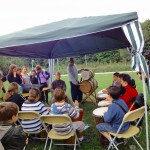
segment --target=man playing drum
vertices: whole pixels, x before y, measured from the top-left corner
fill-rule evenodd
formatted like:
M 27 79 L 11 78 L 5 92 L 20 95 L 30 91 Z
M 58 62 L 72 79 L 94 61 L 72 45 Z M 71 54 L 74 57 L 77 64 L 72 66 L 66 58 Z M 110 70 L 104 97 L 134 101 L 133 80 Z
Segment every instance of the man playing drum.
M 78 100 L 78 102 L 81 102 L 82 100 L 82 93 L 79 89 L 78 75 L 78 71 L 76 66 L 74 62 L 74 59 L 72 58 L 71 57 L 68 65 L 67 68 L 68 77 L 70 82 L 71 89 L 71 93 L 72 99 L 73 101 Z
M 108 95 L 107 99 L 113 102 L 112 103 L 112 104 L 108 106 L 108 110 L 105 114 L 104 112 L 104 123 L 99 123 L 96 127 L 103 136 L 106 137 L 111 143 L 111 137 L 108 132 L 112 132 L 116 133 L 118 129 L 121 124 L 122 120 L 124 116 L 128 110 L 128 107 L 125 102 L 121 99 L 119 99 L 120 95 L 120 88 L 119 88 L 115 86 L 111 86 L 106 89 L 108 94 Z M 120 131 L 120 133 L 122 133 L 129 129 L 130 123 L 127 122 L 126 124 L 125 122 Z

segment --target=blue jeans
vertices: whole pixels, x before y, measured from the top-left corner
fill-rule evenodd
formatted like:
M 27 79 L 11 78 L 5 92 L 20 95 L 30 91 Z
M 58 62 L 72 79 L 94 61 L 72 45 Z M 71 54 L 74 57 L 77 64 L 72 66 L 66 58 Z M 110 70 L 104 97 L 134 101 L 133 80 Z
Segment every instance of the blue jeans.
M 98 123 L 100 124 L 96 125 L 96 127 L 99 131 L 100 132 L 114 132 L 112 133 L 117 132 L 113 130 L 111 125 L 108 123 Z
M 81 102 L 82 100 L 82 92 L 78 89 L 80 88 L 71 82 L 70 83 L 71 89 L 71 93 L 72 99 L 73 101 L 78 100 L 78 102 Z

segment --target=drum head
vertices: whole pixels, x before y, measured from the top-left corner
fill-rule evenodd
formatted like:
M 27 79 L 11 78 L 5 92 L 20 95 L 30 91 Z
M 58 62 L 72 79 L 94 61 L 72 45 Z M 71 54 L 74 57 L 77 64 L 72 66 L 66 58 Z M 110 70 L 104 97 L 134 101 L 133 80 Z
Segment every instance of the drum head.
M 103 100 L 99 102 L 98 105 L 99 106 L 103 107 L 104 106 L 108 106 L 112 103 L 111 102 L 107 100 Z
M 81 73 L 82 80 L 88 80 L 90 77 L 89 71 L 87 71 L 83 70 Z
M 104 116 L 104 113 L 107 112 L 108 108 L 108 107 L 100 107 L 102 108 L 98 108 L 93 111 L 93 115 L 98 116 Z

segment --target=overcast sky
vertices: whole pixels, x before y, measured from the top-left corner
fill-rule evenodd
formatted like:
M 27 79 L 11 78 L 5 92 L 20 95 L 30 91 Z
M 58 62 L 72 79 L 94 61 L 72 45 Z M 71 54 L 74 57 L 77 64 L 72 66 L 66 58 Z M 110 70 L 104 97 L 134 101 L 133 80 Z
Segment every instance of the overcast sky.
M 20 30 L 38 25 L 44 24 L 68 18 L 82 17 L 89 16 L 93 16 L 110 15 L 114 14 L 131 12 L 135 11 L 138 13 L 139 21 L 142 22 L 148 19 L 150 19 L 150 3 L 149 5 L 150 0 L 0 0 L 0 35 L 2 35 L 6 34 Z

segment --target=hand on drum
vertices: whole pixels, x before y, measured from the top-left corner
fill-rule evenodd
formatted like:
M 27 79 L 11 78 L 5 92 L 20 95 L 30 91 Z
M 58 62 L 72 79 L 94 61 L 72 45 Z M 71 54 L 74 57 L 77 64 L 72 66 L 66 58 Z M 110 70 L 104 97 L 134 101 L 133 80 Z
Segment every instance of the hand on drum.
M 79 103 L 76 99 L 74 103 L 75 105 L 79 105 Z
M 109 94 L 108 93 L 106 89 L 104 89 L 101 91 L 105 94 Z

